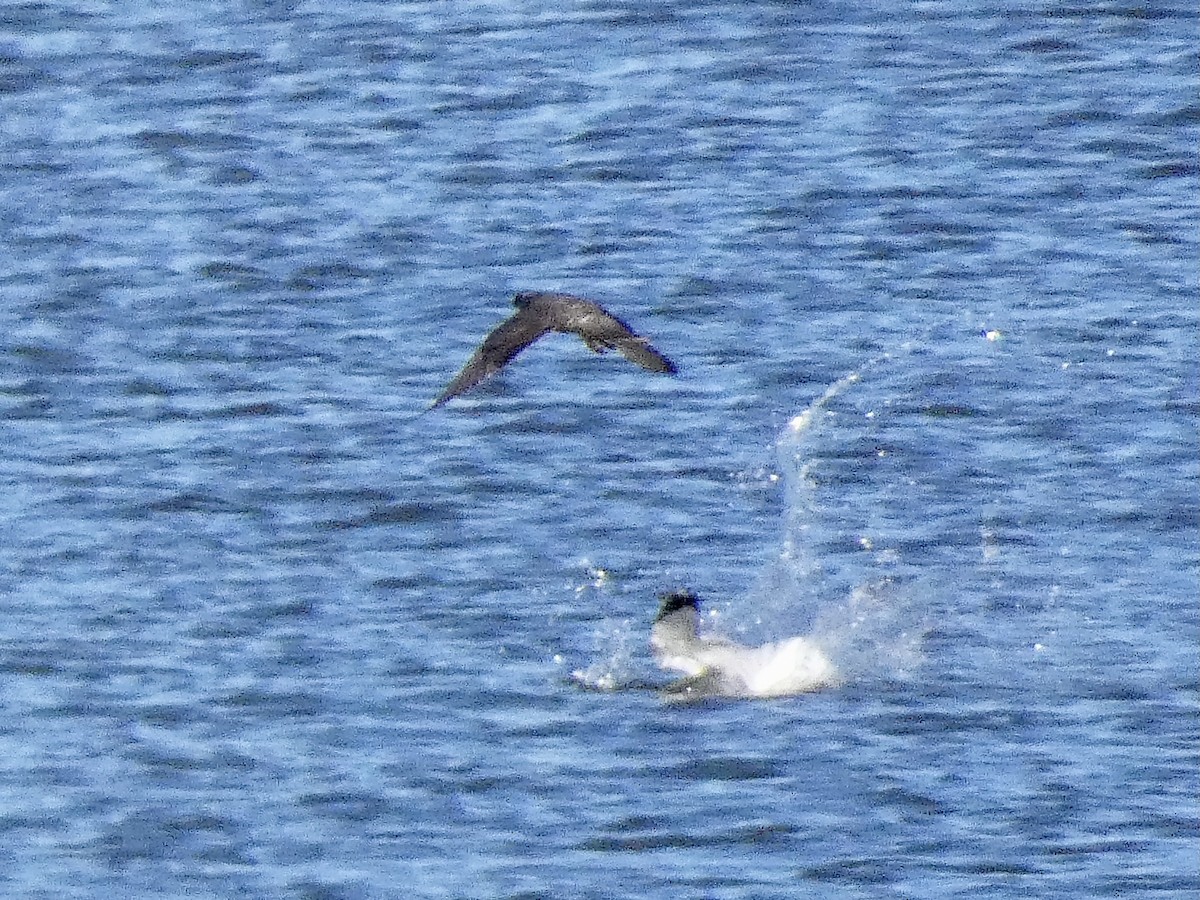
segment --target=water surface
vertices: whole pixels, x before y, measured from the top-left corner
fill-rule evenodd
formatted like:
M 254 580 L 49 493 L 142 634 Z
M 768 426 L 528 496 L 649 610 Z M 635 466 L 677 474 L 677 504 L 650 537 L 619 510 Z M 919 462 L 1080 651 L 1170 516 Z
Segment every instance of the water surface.
M 1198 384 L 1197 13 L 1188 6 L 916 3 L 308 3 L 8 3 L 0 13 L 1 404 L 4 543 L 0 569 L 0 894 L 25 897 L 1186 897 L 1197 893 Z M 668 703 L 645 644 L 659 591 L 687 585 L 708 598 L 713 625 L 748 643 L 817 630 L 837 638 L 845 684 L 811 696 L 759 702 Z M 567 338 L 549 338 L 472 394 L 417 419 L 522 288 L 562 289 L 594 297 L 634 324 L 682 366 L 680 378 L 656 378 Z M 787 425 L 850 372 L 860 373 L 795 435 Z

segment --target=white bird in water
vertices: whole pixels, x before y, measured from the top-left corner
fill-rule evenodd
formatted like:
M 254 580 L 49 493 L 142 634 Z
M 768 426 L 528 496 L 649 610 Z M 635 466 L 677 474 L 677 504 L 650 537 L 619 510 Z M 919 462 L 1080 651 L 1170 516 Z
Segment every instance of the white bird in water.
M 592 351 L 601 353 L 614 348 L 631 361 L 652 372 L 674 374 L 677 370 L 674 363 L 655 349 L 646 338 L 635 333 L 630 326 L 594 302 L 569 294 L 523 291 L 515 294 L 513 300 L 518 309 L 516 313 L 493 330 L 429 409 L 437 408 L 496 373 L 519 353 L 544 335 L 552 331 L 577 334 Z
M 752 647 L 717 637 L 701 637 L 698 632 L 700 599 L 689 590 L 662 595 L 662 603 L 651 632 L 651 648 L 660 667 L 683 673 L 685 677 L 669 686 L 667 692 L 678 695 L 756 697 L 777 697 L 813 691 L 837 683 L 837 670 L 827 654 L 810 638 L 797 636 L 783 641 Z

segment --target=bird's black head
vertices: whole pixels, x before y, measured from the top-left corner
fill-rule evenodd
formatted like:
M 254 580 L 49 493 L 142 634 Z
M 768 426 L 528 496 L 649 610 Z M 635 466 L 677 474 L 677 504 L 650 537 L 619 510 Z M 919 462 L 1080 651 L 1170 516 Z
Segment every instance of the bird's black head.
M 690 590 L 677 591 L 660 594 L 661 605 L 655 620 L 657 622 L 682 609 L 689 607 L 699 610 L 700 598 Z
M 530 291 L 517 291 L 513 297 L 513 304 L 519 308 L 523 308 L 538 297 L 538 292 Z

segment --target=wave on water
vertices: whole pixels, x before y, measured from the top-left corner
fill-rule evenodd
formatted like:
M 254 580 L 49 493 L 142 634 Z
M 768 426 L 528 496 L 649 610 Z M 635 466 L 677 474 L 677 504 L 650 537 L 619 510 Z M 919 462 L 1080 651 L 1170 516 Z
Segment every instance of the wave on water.
M 803 620 L 810 624 L 803 635 L 772 627 L 766 641 L 748 644 L 737 635 L 748 628 L 724 628 L 722 619 L 739 620 L 726 604 L 714 604 L 701 610 L 700 635 L 704 640 L 734 648 L 728 671 L 695 671 L 684 678 L 666 682 L 644 677 L 639 662 L 649 658 L 651 622 L 606 622 L 594 635 L 593 663 L 570 673 L 575 684 L 588 690 L 605 691 L 656 688 L 673 700 L 715 696 L 774 697 L 797 694 L 869 679 L 903 679 L 921 663 L 921 643 L 927 626 L 917 611 L 912 588 L 889 577 L 870 577 L 836 597 L 816 596 L 822 589 L 822 562 L 815 552 L 822 516 L 818 485 L 810 475 L 813 462 L 812 439 L 830 402 L 861 381 L 863 372 L 877 360 L 836 380 L 818 399 L 788 422 L 776 442 L 777 465 L 785 488 L 782 547 L 735 609 L 752 611 L 755 624 Z M 821 678 L 810 678 L 815 657 L 821 657 Z M 802 647 L 805 653 L 783 652 Z

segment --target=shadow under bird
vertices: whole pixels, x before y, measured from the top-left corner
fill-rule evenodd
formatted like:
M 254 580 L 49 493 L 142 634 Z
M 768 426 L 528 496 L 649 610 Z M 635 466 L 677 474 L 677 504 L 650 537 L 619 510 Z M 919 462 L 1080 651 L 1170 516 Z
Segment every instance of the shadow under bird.
M 651 345 L 648 339 L 637 334 L 627 324 L 592 301 L 569 294 L 523 291 L 515 294 L 513 300 L 517 312 L 493 330 L 429 409 L 437 408 L 495 374 L 519 353 L 550 331 L 577 334 L 592 351 L 599 353 L 614 348 L 631 361 L 652 372 L 673 374 L 678 370 L 674 364 Z

